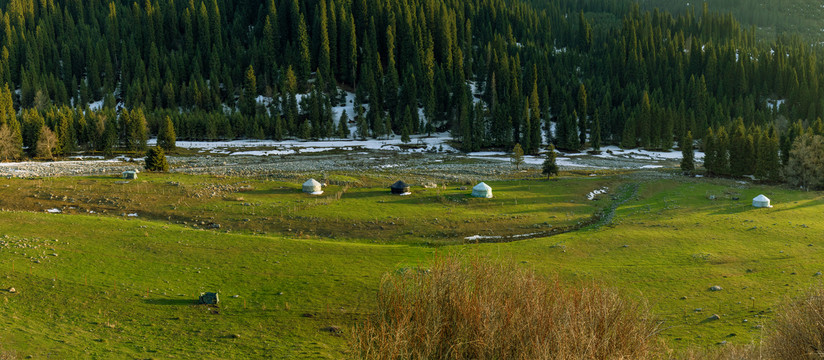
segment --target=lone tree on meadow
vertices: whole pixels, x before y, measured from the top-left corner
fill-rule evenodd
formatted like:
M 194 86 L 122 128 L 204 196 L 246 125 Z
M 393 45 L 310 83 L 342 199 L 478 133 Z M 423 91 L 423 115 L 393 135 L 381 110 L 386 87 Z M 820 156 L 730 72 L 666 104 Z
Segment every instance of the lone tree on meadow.
M 695 170 L 694 160 L 693 139 L 691 132 L 688 130 L 684 137 L 681 139 L 680 146 L 682 153 L 682 158 L 680 166 L 681 170 L 685 173 L 690 174 Z
M 158 147 L 153 147 L 148 150 L 146 155 L 145 164 L 145 169 L 149 171 L 165 172 L 168 171 L 169 167 L 165 154 L 162 148 Z
M 524 163 L 524 153 L 523 149 L 519 143 L 516 143 L 514 147 L 510 156 L 511 162 L 515 165 L 517 170 L 519 170 L 521 165 Z
M 558 167 L 556 163 L 557 154 L 555 153 L 555 149 L 554 145 L 549 144 L 548 151 L 546 155 L 546 158 L 543 163 L 543 168 L 542 173 L 547 175 L 547 180 L 549 180 L 550 176 L 557 176 L 559 171 Z

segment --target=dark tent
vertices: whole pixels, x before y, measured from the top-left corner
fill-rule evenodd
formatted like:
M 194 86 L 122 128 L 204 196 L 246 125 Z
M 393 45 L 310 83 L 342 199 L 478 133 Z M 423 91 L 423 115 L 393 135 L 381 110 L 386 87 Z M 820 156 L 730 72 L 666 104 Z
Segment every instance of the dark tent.
M 391 190 L 392 194 L 403 195 L 401 194 L 406 194 L 410 193 L 410 186 L 404 182 L 402 181 L 398 181 L 392 185 L 391 186 Z

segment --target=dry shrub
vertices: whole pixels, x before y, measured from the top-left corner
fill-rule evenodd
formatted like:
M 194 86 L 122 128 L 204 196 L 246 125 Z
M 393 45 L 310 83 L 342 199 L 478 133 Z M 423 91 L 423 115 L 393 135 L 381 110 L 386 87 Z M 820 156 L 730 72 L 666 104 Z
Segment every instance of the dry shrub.
M 807 296 L 792 302 L 784 306 L 777 312 L 775 320 L 769 330 L 764 342 L 764 352 L 767 358 L 774 359 L 824 359 L 824 288 L 819 287 L 810 291 Z
M 728 344 L 724 346 L 715 346 L 711 348 L 705 348 L 691 347 L 680 351 L 676 354 L 670 357 L 670 359 L 685 360 L 750 360 L 763 359 L 760 353 L 760 348 L 756 344 L 736 345 Z
M 657 357 L 665 352 L 656 339 L 658 322 L 651 320 L 647 307 L 621 297 L 611 290 L 595 285 L 579 288 L 565 287 L 556 280 L 548 280 L 514 264 L 475 258 L 469 259 L 448 257 L 436 259 L 430 270 L 411 270 L 385 276 L 379 289 L 377 313 L 354 331 L 356 356 L 361 359 L 530 359 L 647 359 Z

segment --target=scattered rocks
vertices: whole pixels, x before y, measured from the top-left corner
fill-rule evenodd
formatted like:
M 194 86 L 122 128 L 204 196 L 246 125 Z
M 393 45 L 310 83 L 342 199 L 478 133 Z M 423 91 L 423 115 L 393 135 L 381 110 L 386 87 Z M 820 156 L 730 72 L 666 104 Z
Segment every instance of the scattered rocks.
M 723 290 L 723 288 L 717 285 L 715 285 L 709 288 L 710 291 L 719 291 Z
M 716 314 L 712 314 L 708 319 L 709 320 L 719 320 L 720 318 L 720 316 Z
M 8 290 L 9 293 L 17 293 L 17 291 L 14 287 L 10 287 Z
M 821 276 L 822 274 L 822 272 L 820 271 L 818 272 L 817 272 L 813 275 L 816 276 Z
M 199 304 L 213 305 L 217 305 L 219 302 L 219 298 L 217 293 L 213 292 L 206 292 L 201 294 L 199 298 Z

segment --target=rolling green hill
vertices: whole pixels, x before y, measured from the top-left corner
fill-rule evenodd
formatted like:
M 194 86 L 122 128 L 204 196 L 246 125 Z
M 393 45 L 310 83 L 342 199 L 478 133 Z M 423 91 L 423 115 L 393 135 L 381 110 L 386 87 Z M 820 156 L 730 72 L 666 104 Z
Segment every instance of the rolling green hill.
M 617 209 L 610 223 L 565 234 L 506 243 L 423 246 L 408 242 L 375 244 L 275 233 L 260 235 L 235 234 L 229 224 L 218 230 L 203 230 L 161 219 L 147 220 L 114 214 L 60 214 L 14 210 L 16 203 L 1 201 L 0 219 L 0 290 L 14 287 L 17 292 L 0 291 L 1 350 L 10 356 L 138 358 L 192 357 L 225 358 L 339 358 L 347 356 L 348 340 L 354 326 L 374 309 L 374 299 L 381 277 L 409 267 L 424 267 L 439 253 L 474 253 L 515 262 L 548 276 L 556 275 L 569 284 L 598 282 L 617 289 L 623 295 L 648 301 L 656 318 L 665 323 L 661 337 L 671 349 L 710 347 L 721 341 L 743 345 L 758 340 L 776 307 L 820 281 L 824 225 L 818 216 L 824 207 L 822 194 L 728 181 L 664 177 L 654 180 L 643 174 L 607 177 L 612 184 L 635 183 L 639 190 Z M 471 203 L 461 203 L 445 208 L 431 208 L 432 215 L 453 222 L 472 219 Z M 413 227 L 416 208 L 438 205 L 438 199 L 424 197 L 398 205 L 397 214 Z M 548 183 L 577 196 L 564 202 L 588 202 L 577 177 Z M 219 291 L 222 301 L 218 309 L 194 304 L 203 291 Z M 65 178 L 40 185 L 45 192 L 65 185 L 81 187 L 89 178 Z M 753 209 L 749 199 L 762 192 L 773 199 L 773 209 Z M 366 188 L 344 193 L 335 206 L 357 205 Z M 542 180 L 521 180 L 539 195 L 550 191 Z M 538 211 L 533 204 L 512 203 L 507 213 Z M 522 190 L 498 185 L 497 198 L 505 200 Z M 372 195 L 374 202 L 397 199 L 384 190 Z M 140 186 L 166 186 L 163 175 Z M 294 195 L 270 193 L 270 199 L 288 199 Z M 198 182 L 198 178 L 172 177 L 173 181 Z M 170 201 L 180 200 L 178 194 L 168 194 Z M 724 289 L 716 292 L 708 290 L 716 284 Z M 3 179 L 0 185 L 19 185 Z M 715 313 L 721 320 L 706 320 Z M 549 198 L 548 205 L 562 204 Z M 139 215 L 146 209 L 133 208 Z M 100 182 L 117 180 L 96 178 Z

